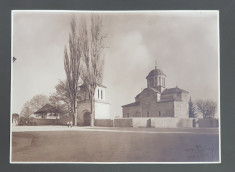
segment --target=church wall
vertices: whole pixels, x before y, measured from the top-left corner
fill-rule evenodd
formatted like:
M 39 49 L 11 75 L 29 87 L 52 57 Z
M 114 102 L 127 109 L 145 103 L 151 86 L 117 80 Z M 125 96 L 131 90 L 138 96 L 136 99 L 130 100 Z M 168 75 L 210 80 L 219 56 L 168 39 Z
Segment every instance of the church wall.
M 141 117 L 141 107 L 139 106 L 131 106 L 129 107 L 123 107 L 123 118 L 136 117 Z
M 142 104 L 139 106 L 137 106 L 123 107 L 123 116 L 124 118 L 139 117 L 174 117 L 174 102 L 159 102 L 155 101 L 154 103 L 153 101 L 151 105 L 146 103 L 147 104 Z
M 189 94 L 187 93 L 182 93 L 181 96 L 182 101 L 184 101 L 188 103 L 189 101 Z
M 155 102 L 149 109 L 147 108 L 148 109 L 143 109 L 143 113 L 146 114 L 147 114 L 147 111 L 150 111 L 150 117 L 174 117 L 174 105 L 173 101 L 171 102 Z
M 175 100 L 180 101 L 181 99 L 182 98 L 180 93 L 170 93 L 172 94 L 167 94 L 161 95 L 161 100 Z
M 189 118 L 188 106 L 188 102 L 184 101 L 175 101 L 174 103 L 175 113 L 175 117 L 180 118 Z
M 140 107 L 141 105 L 140 110 L 140 117 L 150 117 L 152 113 L 150 109 L 151 109 L 151 106 L 154 106 L 154 103 L 157 99 L 157 93 L 156 93 L 149 89 L 147 89 L 143 91 L 139 97 L 140 97 Z M 134 116 L 137 117 L 139 116 Z

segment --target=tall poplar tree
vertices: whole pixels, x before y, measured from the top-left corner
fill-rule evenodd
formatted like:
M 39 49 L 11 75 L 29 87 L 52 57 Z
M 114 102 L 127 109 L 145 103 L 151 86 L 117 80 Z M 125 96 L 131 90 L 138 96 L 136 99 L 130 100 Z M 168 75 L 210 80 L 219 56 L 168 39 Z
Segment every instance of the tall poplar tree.
M 81 61 L 82 57 L 81 52 L 81 42 L 79 36 L 77 32 L 77 28 L 76 24 L 75 17 L 72 17 L 70 24 L 71 30 L 69 36 L 69 46 L 68 51 L 66 47 L 65 46 L 64 55 L 64 67 L 66 74 L 66 82 L 68 85 L 69 100 L 70 100 L 72 114 L 73 120 L 73 124 L 75 124 L 76 126 L 77 120 L 76 116 L 77 110 L 77 101 L 79 86 L 79 82 L 81 70 Z

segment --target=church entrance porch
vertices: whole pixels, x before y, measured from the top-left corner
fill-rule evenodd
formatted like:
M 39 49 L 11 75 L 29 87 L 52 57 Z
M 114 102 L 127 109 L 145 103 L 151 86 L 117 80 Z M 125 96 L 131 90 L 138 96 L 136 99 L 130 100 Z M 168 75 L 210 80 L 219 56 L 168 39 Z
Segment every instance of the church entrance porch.
M 84 122 L 83 121 L 83 126 L 91 126 L 91 117 L 90 112 L 85 112 L 83 116 Z

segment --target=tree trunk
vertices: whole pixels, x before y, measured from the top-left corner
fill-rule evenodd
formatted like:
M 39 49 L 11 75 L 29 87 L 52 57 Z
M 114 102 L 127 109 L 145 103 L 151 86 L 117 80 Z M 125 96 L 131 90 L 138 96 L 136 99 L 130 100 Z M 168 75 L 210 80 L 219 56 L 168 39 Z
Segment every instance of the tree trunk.
M 73 123 L 76 127 L 77 125 L 77 101 L 75 99 L 74 107 L 75 105 L 74 114 L 74 118 Z
M 92 95 L 90 100 L 91 110 L 91 115 L 90 113 L 91 119 L 91 126 L 94 127 L 95 116 L 94 109 L 94 99 Z
M 58 126 L 58 116 L 57 115 L 59 114 L 55 113 L 56 117 L 57 124 Z

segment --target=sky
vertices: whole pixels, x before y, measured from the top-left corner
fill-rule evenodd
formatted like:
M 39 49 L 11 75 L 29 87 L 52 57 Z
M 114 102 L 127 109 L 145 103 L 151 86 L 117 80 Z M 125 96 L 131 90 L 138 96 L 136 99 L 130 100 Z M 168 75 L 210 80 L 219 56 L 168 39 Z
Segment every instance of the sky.
M 155 65 L 155 61 L 157 61 L 157 67 L 167 75 L 166 80 L 166 87 L 171 88 L 176 86 L 189 92 L 193 101 L 199 99 L 211 99 L 218 102 L 218 96 L 219 82 L 218 78 L 219 72 L 219 43 L 218 12 L 214 11 L 150 11 L 148 12 L 97 12 L 103 18 L 103 32 L 108 35 L 105 40 L 106 49 L 104 50 L 105 58 L 104 74 L 103 85 L 107 86 L 106 97 L 111 106 L 111 116 L 122 116 L 122 110 L 121 106 L 133 102 L 136 95 L 140 93 L 143 89 L 147 87 L 146 77 L 150 71 L 154 69 Z M 20 113 L 24 103 L 37 94 L 42 94 L 49 95 L 55 92 L 55 86 L 59 80 L 65 80 L 64 61 L 64 48 L 68 43 L 68 38 L 70 30 L 70 20 L 72 16 L 75 16 L 78 22 L 84 17 L 89 19 L 91 12 L 77 12 L 19 11 L 13 12 L 12 38 L 13 42 L 12 53 L 17 59 L 12 65 L 13 70 L 12 87 L 12 113 Z

